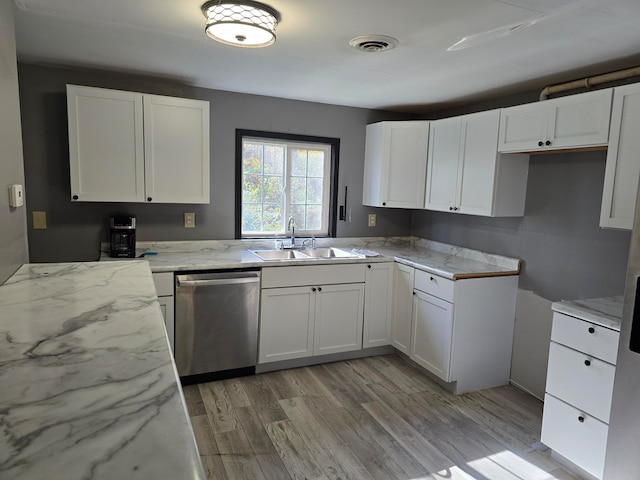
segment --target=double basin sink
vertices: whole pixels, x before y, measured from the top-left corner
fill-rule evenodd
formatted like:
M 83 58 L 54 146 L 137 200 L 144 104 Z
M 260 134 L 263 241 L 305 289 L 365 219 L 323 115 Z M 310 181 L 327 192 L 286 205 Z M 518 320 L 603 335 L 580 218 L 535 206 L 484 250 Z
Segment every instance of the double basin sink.
M 357 254 L 349 251 L 331 247 L 319 247 L 321 248 L 299 249 L 292 249 L 254 250 L 248 250 L 263 260 L 269 261 L 280 260 L 302 260 L 325 259 L 350 258 L 364 258 L 364 255 Z

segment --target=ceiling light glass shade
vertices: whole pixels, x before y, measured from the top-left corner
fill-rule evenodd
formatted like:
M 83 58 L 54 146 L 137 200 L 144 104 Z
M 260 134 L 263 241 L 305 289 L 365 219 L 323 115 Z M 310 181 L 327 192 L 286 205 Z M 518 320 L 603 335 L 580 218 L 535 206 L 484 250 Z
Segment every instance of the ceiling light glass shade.
M 202 8 L 203 13 L 207 19 L 205 30 L 206 34 L 213 39 L 224 44 L 251 48 L 264 47 L 272 44 L 276 41 L 275 32 L 280 17 L 277 11 L 267 5 L 252 1 L 241 1 L 235 2 L 220 0 L 205 2 Z

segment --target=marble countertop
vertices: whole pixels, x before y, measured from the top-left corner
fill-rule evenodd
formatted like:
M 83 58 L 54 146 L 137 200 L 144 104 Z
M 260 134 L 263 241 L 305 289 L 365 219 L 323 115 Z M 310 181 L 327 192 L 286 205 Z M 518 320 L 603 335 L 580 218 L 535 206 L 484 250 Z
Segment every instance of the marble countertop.
M 262 267 L 292 265 L 304 265 L 334 263 L 386 262 L 395 261 L 453 280 L 467 278 L 502 275 L 519 275 L 520 260 L 413 237 L 358 237 L 356 238 L 329 238 L 317 239 L 317 246 L 330 246 L 349 250 L 364 251 L 380 254 L 376 256 L 368 256 L 358 259 L 322 259 L 275 261 L 264 261 L 247 250 L 252 249 L 274 249 L 274 241 L 256 240 L 226 240 L 167 242 L 138 242 L 138 255 L 151 251 L 158 254 L 144 257 L 153 272 L 170 272 L 175 271 Z M 102 260 L 109 260 L 107 246 L 103 245 Z
M 205 479 L 169 346 L 148 263 L 143 261 L 53 264 L 26 264 L 0 288 L 0 476 L 3 480 L 62 479 Z
M 552 304 L 552 310 L 557 312 L 565 314 L 597 324 L 620 332 L 620 328 L 622 319 L 624 296 L 615 296 L 590 299 L 556 302 Z

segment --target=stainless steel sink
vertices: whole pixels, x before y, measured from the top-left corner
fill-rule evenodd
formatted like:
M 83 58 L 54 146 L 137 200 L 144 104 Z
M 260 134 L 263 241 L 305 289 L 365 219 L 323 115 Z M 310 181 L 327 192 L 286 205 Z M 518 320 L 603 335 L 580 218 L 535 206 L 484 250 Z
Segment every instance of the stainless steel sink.
M 303 253 L 298 250 L 248 250 L 252 253 L 256 255 L 263 260 L 285 260 L 304 259 L 308 259 L 309 257 Z
M 307 260 L 320 259 L 343 258 L 363 258 L 363 256 L 341 249 L 330 247 L 321 247 L 311 249 L 259 250 L 248 250 L 263 260 L 271 261 L 278 260 Z
M 303 249 L 299 251 L 312 258 L 362 258 L 362 256 L 348 251 L 336 248 L 330 247 L 318 247 L 320 248 L 308 249 Z

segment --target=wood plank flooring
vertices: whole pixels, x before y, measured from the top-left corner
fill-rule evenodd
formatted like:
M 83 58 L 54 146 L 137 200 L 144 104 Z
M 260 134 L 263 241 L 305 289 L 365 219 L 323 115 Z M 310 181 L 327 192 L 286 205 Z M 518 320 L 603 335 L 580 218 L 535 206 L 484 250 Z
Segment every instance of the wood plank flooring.
M 450 394 L 394 354 L 276 372 L 183 387 L 201 457 L 209 479 L 263 479 L 267 480 L 338 479 L 388 479 L 407 480 L 430 479 L 499 480 L 561 480 L 576 479 L 550 458 L 550 452 L 534 448 L 540 437 L 542 403 L 511 385 L 458 396 Z

